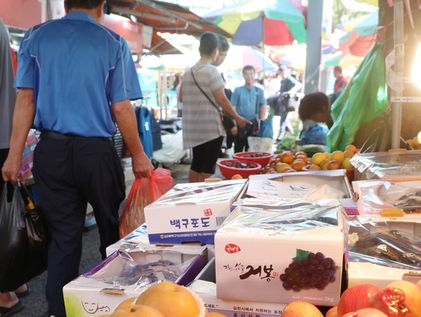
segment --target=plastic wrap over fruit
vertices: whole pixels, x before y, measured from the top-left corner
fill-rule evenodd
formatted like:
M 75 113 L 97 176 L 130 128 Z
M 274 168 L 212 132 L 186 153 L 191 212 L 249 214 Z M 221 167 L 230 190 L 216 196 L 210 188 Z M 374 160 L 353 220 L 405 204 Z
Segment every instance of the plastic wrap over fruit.
M 396 180 L 421 180 L 421 151 L 404 151 L 402 152 L 387 152 L 365 153 L 357 153 L 351 160 L 352 165 L 356 168 L 357 171 L 363 175 L 363 179 L 381 179 L 393 181 Z
M 224 223 L 224 226 L 229 224 L 230 230 L 248 230 L 257 232 L 262 229 L 266 230 L 272 235 L 297 234 L 301 231 L 322 227 L 337 229 L 342 223 L 341 217 L 342 213 L 342 208 L 338 200 L 323 200 L 315 203 L 287 201 L 275 203 L 266 200 L 252 199 L 245 199 L 243 205 L 237 207 Z
M 239 193 L 245 184 L 245 180 L 235 180 L 233 181 L 223 181 L 215 183 L 179 184 L 160 198 L 157 202 L 161 204 L 169 203 L 170 204 L 178 204 L 199 203 L 205 201 L 212 202 L 230 199 Z
M 193 262 L 195 258 L 187 258 L 178 252 L 172 251 L 150 251 L 116 252 L 105 260 L 99 268 L 98 266 L 83 276 L 115 286 L 126 286 L 135 285 L 138 287 L 143 287 L 161 281 L 176 281 L 186 270 Z
M 357 182 L 354 186 L 359 196 L 358 207 L 360 214 L 379 214 L 385 217 L 396 217 L 403 216 L 404 214 L 421 212 L 421 181 L 395 182 L 383 181 L 377 180 L 379 181 L 365 181 Z
M 421 237 L 414 233 L 406 232 L 402 230 L 396 230 L 391 228 L 389 223 L 385 221 L 381 222 L 366 221 L 366 217 L 361 217 L 348 222 L 349 232 L 348 242 L 350 259 L 351 262 L 367 262 L 384 266 L 390 268 L 394 268 L 410 270 L 421 270 Z

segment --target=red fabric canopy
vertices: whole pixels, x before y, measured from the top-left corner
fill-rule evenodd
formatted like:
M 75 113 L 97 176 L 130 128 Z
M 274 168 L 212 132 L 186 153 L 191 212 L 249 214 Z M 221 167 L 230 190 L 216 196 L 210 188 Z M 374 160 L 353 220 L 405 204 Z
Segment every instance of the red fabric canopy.
M 266 45 L 279 46 L 288 45 L 292 43 L 294 39 L 288 27 L 284 21 L 264 18 L 264 44 Z

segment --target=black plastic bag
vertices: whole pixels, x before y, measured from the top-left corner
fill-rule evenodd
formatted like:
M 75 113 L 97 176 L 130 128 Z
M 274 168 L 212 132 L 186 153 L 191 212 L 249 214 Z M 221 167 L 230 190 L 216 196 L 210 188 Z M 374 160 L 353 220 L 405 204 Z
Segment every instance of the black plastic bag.
M 48 242 L 44 225 L 42 218 L 39 212 L 35 207 L 27 189 L 20 184 L 13 191 L 11 196 L 11 186 L 5 186 L 1 197 L 0 214 L 0 291 L 13 291 L 18 287 L 44 271 L 46 267 L 47 244 Z

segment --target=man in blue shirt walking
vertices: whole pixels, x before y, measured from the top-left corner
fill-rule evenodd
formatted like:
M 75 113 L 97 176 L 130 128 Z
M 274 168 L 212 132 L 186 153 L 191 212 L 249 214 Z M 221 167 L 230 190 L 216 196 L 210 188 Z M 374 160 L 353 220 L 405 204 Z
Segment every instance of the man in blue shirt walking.
M 35 150 L 33 171 L 41 210 L 51 235 L 48 256 L 48 275 L 46 293 L 49 306 L 49 315 L 65 316 L 62 287 L 77 277 L 82 248 L 81 241 L 87 202 L 93 206 L 100 235 L 100 250 L 103 258 L 107 246 L 118 240 L 118 208 L 125 195 L 124 174 L 116 152 L 110 140 L 115 132 L 117 123 L 132 157 L 132 168 L 136 177 L 149 176 L 153 167 L 144 152 L 139 139 L 134 112 L 130 100 L 142 98 L 134 64 L 126 40 L 99 24 L 103 14 L 104 0 L 65 0 L 66 15 L 63 19 L 49 21 L 31 28 L 24 37 L 19 54 L 19 66 L 15 85 L 18 90 L 9 155 L 2 169 L 2 176 L 5 181 L 16 181 L 26 137 L 29 129 L 34 124 L 41 133 L 41 139 Z
M 231 102 L 239 115 L 252 122 L 253 124 L 245 127 L 233 130 L 233 135 L 236 135 L 234 141 L 234 151 L 235 153 L 243 151 L 247 151 L 249 147 L 247 138 L 256 134 L 260 121 L 265 119 L 266 113 L 266 101 L 264 97 L 264 93 L 262 89 L 255 86 L 255 80 L 256 72 L 253 66 L 248 65 L 243 68 L 243 76 L 245 81 L 245 85 L 236 88 L 231 97 Z

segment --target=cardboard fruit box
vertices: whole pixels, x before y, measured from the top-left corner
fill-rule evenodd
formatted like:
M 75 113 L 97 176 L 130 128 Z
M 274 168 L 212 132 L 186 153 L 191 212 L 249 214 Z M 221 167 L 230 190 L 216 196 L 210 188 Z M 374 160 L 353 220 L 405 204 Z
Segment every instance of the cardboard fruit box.
M 418 281 L 421 277 L 421 220 L 419 217 L 410 215 L 398 218 L 387 218 L 376 215 L 363 215 L 348 221 L 347 226 L 349 227 L 348 240 L 349 257 L 348 270 L 348 288 L 360 284 L 371 284 L 382 288 L 386 286 L 390 283 L 397 280 L 409 280 Z
M 206 246 L 195 245 L 185 246 L 181 245 L 172 247 L 168 249 L 151 245 L 140 245 L 128 252 L 117 251 L 91 270 L 64 286 L 63 292 L 67 317 L 85 317 L 92 316 L 96 317 L 112 313 L 117 306 L 125 299 L 138 296 L 153 283 L 164 280 L 169 280 L 185 286 L 192 281 L 203 268 L 207 262 Z
M 216 295 L 215 270 L 215 261 L 213 258 L 197 277 L 189 286 L 189 288 L 202 298 L 206 308 L 209 312 L 216 312 L 224 315 L 227 317 L 238 317 L 242 316 L 251 317 L 279 317 L 286 305 L 285 304 L 244 301 L 233 301 L 220 299 Z
M 334 199 L 312 203 L 291 204 L 290 208 L 277 209 L 240 206 L 236 208 L 218 231 L 215 238 L 216 278 L 218 299 L 230 300 L 277 303 L 287 303 L 293 300 L 304 300 L 316 305 L 331 306 L 336 305 L 340 297 L 344 247 L 344 238 L 342 214 L 343 210 L 339 202 Z
M 150 243 L 159 244 L 172 244 L 188 242 L 199 242 L 203 244 L 213 244 L 215 232 L 220 226 L 231 211 L 233 203 L 241 193 L 246 183 L 245 180 L 234 180 L 212 183 L 202 183 L 180 184 L 177 185 L 155 202 L 144 208 L 146 222 L 148 227 L 148 235 Z

